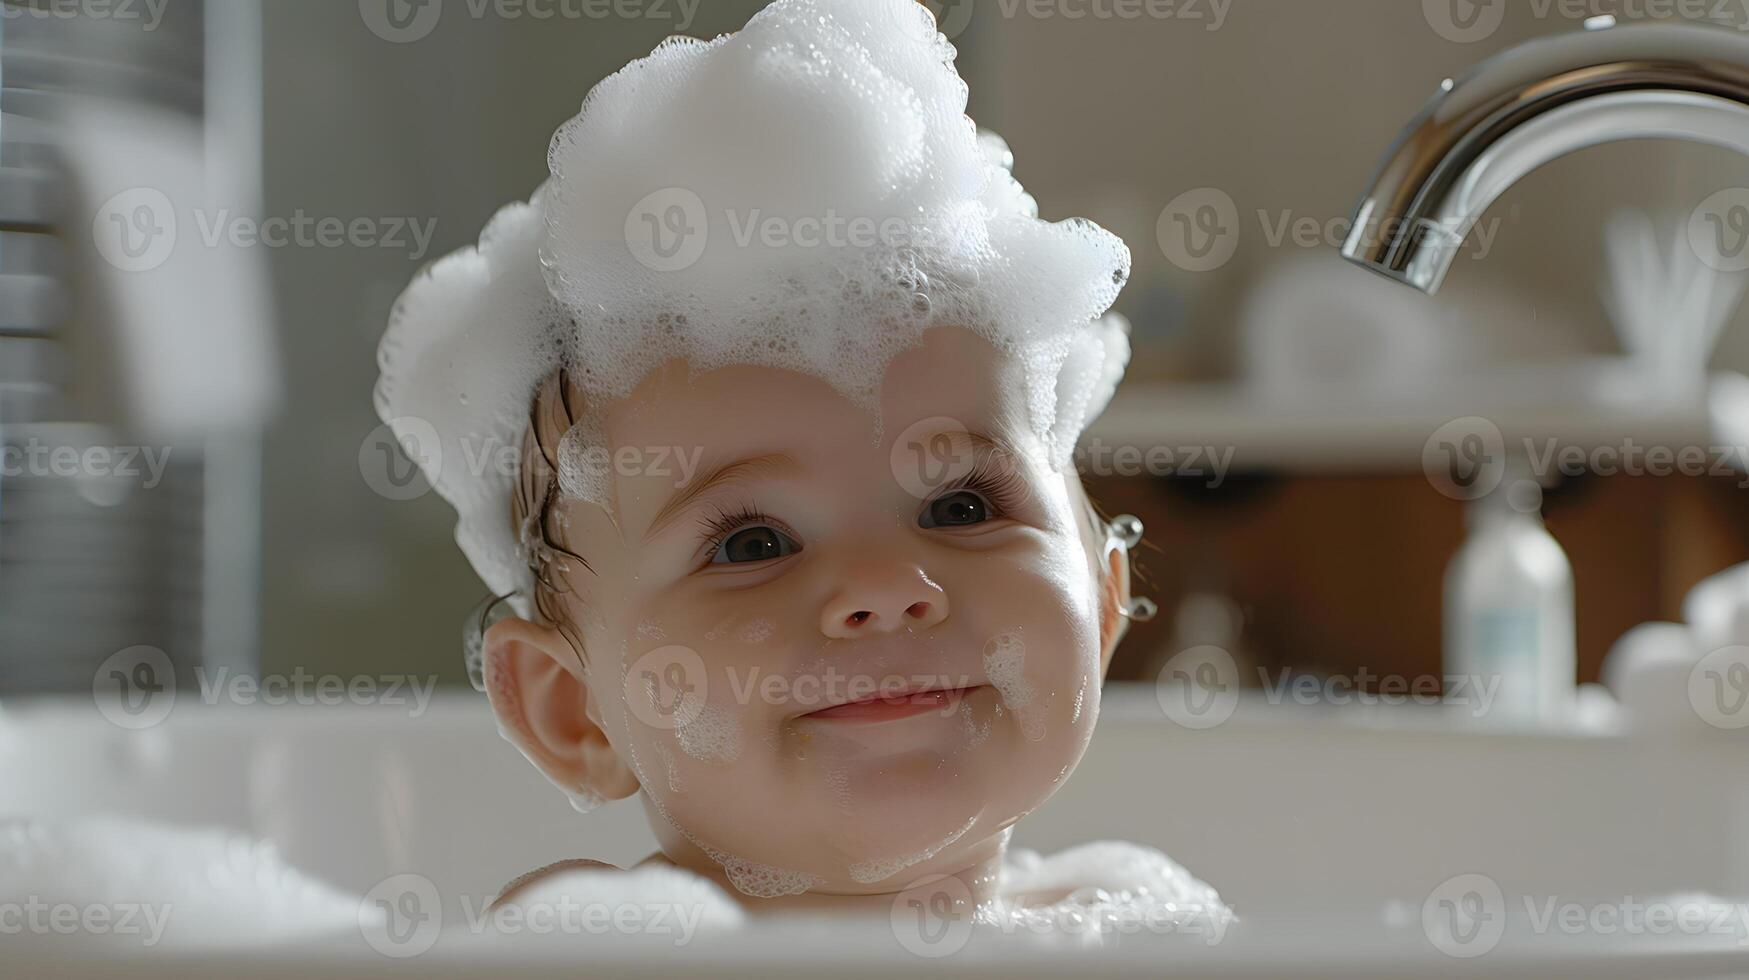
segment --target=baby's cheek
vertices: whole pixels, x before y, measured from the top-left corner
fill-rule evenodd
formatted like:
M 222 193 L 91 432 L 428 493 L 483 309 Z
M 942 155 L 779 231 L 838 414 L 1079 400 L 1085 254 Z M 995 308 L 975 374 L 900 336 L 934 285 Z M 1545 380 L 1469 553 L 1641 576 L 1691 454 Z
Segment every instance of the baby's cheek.
M 784 629 L 772 620 L 727 609 L 712 609 L 709 602 L 691 603 L 682 613 L 663 615 L 673 602 L 627 609 L 627 636 L 620 641 L 622 674 L 608 694 L 618 699 L 619 723 L 609 735 L 651 793 L 661 796 L 708 794 L 725 781 L 732 784 L 753 778 L 748 769 L 759 767 L 764 738 L 759 658 L 780 642 Z
M 991 602 L 1001 602 L 1005 608 L 991 621 L 999 629 L 984 645 L 984 667 L 993 685 L 1001 693 L 1005 706 L 1015 713 L 1022 736 L 1030 742 L 1054 741 L 1067 733 L 1089 730 L 1098 705 L 1099 644 L 1097 588 L 1077 542 L 1063 543 L 1014 566 L 1009 580 L 993 591 Z

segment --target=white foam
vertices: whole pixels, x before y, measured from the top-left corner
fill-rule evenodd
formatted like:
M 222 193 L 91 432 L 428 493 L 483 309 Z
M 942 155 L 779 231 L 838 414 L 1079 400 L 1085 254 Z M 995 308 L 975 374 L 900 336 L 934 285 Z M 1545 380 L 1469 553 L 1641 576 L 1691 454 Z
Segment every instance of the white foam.
M 823 879 L 808 873 L 769 865 L 733 855 L 703 841 L 673 818 L 659 796 L 654 792 L 639 761 L 635 748 L 627 746 L 627 759 L 635 775 L 646 791 L 645 795 L 662 819 L 711 860 L 723 868 L 725 876 L 736 890 L 754 898 L 774 898 L 801 894 L 823 883 Z
M 380 373 L 374 404 L 438 492 L 458 511 L 457 543 L 495 595 L 526 589 L 528 575 L 519 536 L 509 525 L 512 474 L 506 466 L 468 466 L 468 458 L 485 459 L 509 447 L 518 447 L 528 419 L 532 381 L 545 373 L 561 349 L 557 340 L 563 317 L 543 283 L 537 254 L 545 230 L 540 192 L 529 203 L 506 206 L 486 226 L 477 246 L 442 258 L 421 273 L 396 302 L 378 353 Z
M 738 718 L 733 712 L 720 706 L 707 704 L 683 719 L 674 728 L 681 750 L 694 759 L 730 763 L 739 758 L 741 751 L 741 731 Z
M 966 740 L 968 748 L 976 748 L 987 740 L 993 728 L 993 720 L 986 720 L 980 726 L 966 700 L 961 699 L 956 706 L 962 720 L 962 730 Z M 996 711 L 1000 712 L 999 704 Z
M 840 810 L 847 813 L 852 812 L 852 805 L 850 791 L 850 784 L 848 770 L 834 768 L 828 771 L 823 779 L 836 804 Z
M 1091 941 L 1121 934 L 1123 923 L 1149 922 L 1150 928 L 1203 936 L 1205 941 L 1217 941 L 1235 916 L 1216 890 L 1156 849 L 1124 842 L 1100 841 L 1074 847 L 1045 858 L 1027 849 L 1010 849 L 1003 868 L 1002 899 L 979 907 L 976 921 L 1006 932 L 1051 930 L 1078 933 Z
M 850 877 L 859 883 L 868 884 L 883 881 L 910 867 L 931 859 L 963 837 L 976 824 L 976 816 L 940 841 L 914 854 L 896 858 L 880 859 L 854 863 L 849 869 Z
M 670 792 L 678 794 L 684 792 L 684 781 L 675 765 L 673 754 L 663 745 L 657 742 L 655 749 L 659 761 L 665 772 Z
M 175 826 L 122 817 L 86 817 L 48 822 L 32 818 L 0 819 L 0 895 L 21 902 L 28 897 L 51 906 L 103 907 L 113 912 L 104 932 L 81 931 L 80 940 L 162 949 L 292 943 L 322 934 L 353 933 L 359 928 L 360 900 L 310 878 L 286 863 L 274 845 L 221 829 Z M 27 935 L 8 935 L 1 944 L 30 941 Z M 46 932 L 39 935 L 45 941 L 66 938 Z
M 754 898 L 776 898 L 802 894 L 824 882 L 816 876 L 803 872 L 780 868 L 731 855 L 694 839 L 694 843 L 723 869 L 732 886 L 742 893 Z
M 729 364 L 765 364 L 819 375 L 857 402 L 870 405 L 888 361 L 931 327 L 950 323 L 974 330 L 1022 360 L 1031 425 L 1057 466 L 1066 463 L 1077 436 L 1109 400 L 1128 358 L 1127 324 L 1106 313 L 1129 274 L 1130 253 L 1120 240 L 1085 220 L 1046 223 L 1010 171 L 1013 157 L 998 136 L 976 132 L 950 47 L 914 0 L 775 0 L 737 33 L 707 42 L 675 37 L 598 85 L 549 146 L 550 181 L 528 203 L 505 209 L 476 247 L 440 261 L 411 285 L 398 304 L 379 356 L 378 412 L 403 436 L 432 432 L 441 452 L 422 459 L 438 491 L 459 510 L 458 541 L 489 586 L 499 593 L 530 586 L 516 535 L 505 525 L 512 473 L 460 464 L 467 443 L 516 446 L 537 381 L 564 363 L 592 403 L 625 395 L 659 363 L 682 356 L 698 371 Z M 609 474 L 589 462 L 603 435 L 592 417 L 562 441 L 561 486 L 568 495 L 610 504 Z M 684 266 L 651 249 L 648 224 L 699 233 L 672 237 Z M 766 238 L 759 223 L 771 219 L 782 236 Z
M 761 644 L 771 637 L 773 630 L 772 624 L 768 620 L 760 619 L 753 619 L 746 624 L 740 632 L 739 637 L 742 642 L 748 644 Z
M 1037 741 L 1044 737 L 1044 721 L 1034 706 L 1035 690 L 1024 675 L 1025 645 L 1018 632 L 1005 632 L 991 639 L 985 646 L 983 661 L 986 675 L 1006 706 L 1014 713 L 1024 735 L 1028 740 Z

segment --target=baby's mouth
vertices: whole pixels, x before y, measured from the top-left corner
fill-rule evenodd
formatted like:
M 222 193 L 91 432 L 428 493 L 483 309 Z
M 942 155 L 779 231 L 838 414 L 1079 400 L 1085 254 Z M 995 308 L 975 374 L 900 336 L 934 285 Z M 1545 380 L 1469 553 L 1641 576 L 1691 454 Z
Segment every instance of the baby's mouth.
M 934 712 L 945 714 L 953 711 L 962 698 L 988 685 L 972 685 L 961 687 L 909 691 L 890 696 L 873 696 L 838 704 L 802 715 L 799 719 L 832 722 L 880 722 L 901 719 Z

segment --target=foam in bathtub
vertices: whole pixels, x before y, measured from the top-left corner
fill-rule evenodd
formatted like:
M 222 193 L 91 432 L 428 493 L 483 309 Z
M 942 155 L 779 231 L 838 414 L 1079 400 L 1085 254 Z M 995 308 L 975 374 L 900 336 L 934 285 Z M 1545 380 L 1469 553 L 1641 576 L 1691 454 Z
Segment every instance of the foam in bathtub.
M 978 908 L 978 923 L 1006 932 L 1047 931 L 1072 934 L 1078 931 L 1092 941 L 1122 932 L 1115 923 L 1148 923 L 1151 930 L 1199 935 L 1212 946 L 1220 941 L 1236 916 L 1217 891 L 1156 849 L 1126 842 L 1100 841 L 1073 847 L 1047 857 L 1026 849 L 1010 849 L 1003 870 L 1003 899 Z
M 4 943 L 63 940 L 101 944 L 110 941 L 133 948 L 198 949 L 286 943 L 323 934 L 357 934 L 360 911 L 358 896 L 348 896 L 288 866 L 273 845 L 220 829 L 173 826 L 119 817 L 68 819 L 0 818 L 0 896 L 30 897 L 45 908 L 104 909 L 102 928 L 80 927 L 74 936 L 29 928 L 4 938 Z

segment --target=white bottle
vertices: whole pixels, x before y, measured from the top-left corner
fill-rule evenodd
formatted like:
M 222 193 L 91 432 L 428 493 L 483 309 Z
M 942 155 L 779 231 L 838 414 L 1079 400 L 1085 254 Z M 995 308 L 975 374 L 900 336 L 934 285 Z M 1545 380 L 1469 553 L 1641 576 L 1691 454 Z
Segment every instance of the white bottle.
M 1487 718 L 1558 724 L 1569 719 L 1577 689 L 1573 575 L 1569 561 L 1540 518 L 1541 490 L 1521 463 L 1514 462 L 1497 488 L 1469 504 L 1469 536 L 1449 564 L 1445 579 L 1445 667 L 1448 691 L 1453 689 L 1451 675 L 1463 675 L 1472 706 L 1479 705 L 1483 690 L 1495 691 Z

